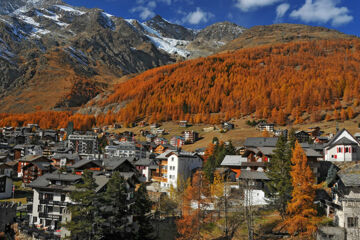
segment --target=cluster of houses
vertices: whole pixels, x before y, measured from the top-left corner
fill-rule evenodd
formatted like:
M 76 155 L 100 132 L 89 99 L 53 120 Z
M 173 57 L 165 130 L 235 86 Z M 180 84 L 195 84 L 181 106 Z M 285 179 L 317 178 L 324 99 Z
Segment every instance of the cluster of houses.
M 77 132 L 66 130 L 43 130 L 33 123 L 20 128 L 0 128 L 0 199 L 8 199 L 13 197 L 13 180 L 21 181 L 24 186 L 33 189 L 33 196 L 27 207 L 28 214 L 27 225 L 44 230 L 53 237 L 63 238 L 70 234 L 62 225 L 71 219 L 68 206 L 75 203 L 69 197 L 69 193 L 75 189 L 75 185 L 83 180 L 81 176 L 85 170 L 92 171 L 97 185 L 97 192 L 104 191 L 112 173 L 119 172 L 126 180 L 130 203 L 137 184 L 147 181 L 148 191 L 168 193 L 171 187 L 176 188 L 180 180 L 186 180 L 197 170 L 202 168 L 204 151 L 188 152 L 181 150 L 179 143 L 170 143 L 158 136 L 152 138 L 148 133 L 144 133 L 148 141 L 144 142 L 136 141 L 135 135 L 130 132 L 119 133 L 101 132 L 98 128 L 91 132 Z M 345 129 L 339 131 L 334 135 L 323 137 L 319 128 L 313 128 L 306 131 L 297 131 L 295 135 L 305 152 L 312 170 L 318 183 L 323 182 L 328 176 L 329 169 L 334 165 L 337 171 L 336 177 L 329 185 L 331 192 L 321 195 L 317 200 L 327 212 L 328 216 L 334 219 L 334 226 L 321 228 L 317 237 L 321 239 L 334 235 L 337 240 L 343 236 L 354 240 L 359 232 L 358 217 L 360 210 L 360 166 L 355 163 L 360 160 L 360 145 L 357 138 L 352 135 Z M 226 155 L 217 171 L 221 172 L 226 181 L 237 183 L 246 182 L 252 189 L 245 194 L 241 194 L 249 205 L 266 205 L 267 190 L 266 183 L 269 179 L 266 174 L 266 163 L 271 161 L 278 139 L 281 134 L 286 136 L 287 132 L 283 130 L 279 133 L 273 127 L 262 124 L 258 130 L 273 132 L 275 137 L 248 137 L 242 146 L 237 148 L 239 155 Z M 198 134 L 192 131 L 184 131 L 183 141 L 196 141 Z M 151 132 L 158 134 L 164 132 L 155 125 Z M 134 223 L 130 216 L 125 224 L 131 227 Z M 228 124 L 224 127 L 232 129 L 233 125 Z M 180 136 L 173 141 L 180 141 Z

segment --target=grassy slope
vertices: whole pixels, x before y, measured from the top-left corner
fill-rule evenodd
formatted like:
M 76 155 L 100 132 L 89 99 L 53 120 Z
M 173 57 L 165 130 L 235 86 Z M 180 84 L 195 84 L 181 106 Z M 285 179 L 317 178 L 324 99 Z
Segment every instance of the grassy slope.
M 258 137 L 262 136 L 262 133 L 258 131 L 253 127 L 246 125 L 246 120 L 253 120 L 249 117 L 231 121 L 235 124 L 235 129 L 225 133 L 221 133 L 217 130 L 209 132 L 204 132 L 203 128 L 213 126 L 208 124 L 201 124 L 192 126 L 185 129 L 178 126 L 178 124 L 173 122 L 166 122 L 162 124 L 161 128 L 164 128 L 169 134 L 164 136 L 164 138 L 169 139 L 173 136 L 177 135 L 181 135 L 181 132 L 185 130 L 193 130 L 199 133 L 202 139 L 193 144 L 189 145 L 186 145 L 182 148 L 185 150 L 192 151 L 198 148 L 206 147 L 212 140 L 216 136 L 219 140 L 224 141 L 232 140 L 235 146 L 241 145 L 247 137 Z M 328 122 L 323 121 L 316 123 L 310 123 L 300 124 L 282 127 L 275 127 L 276 129 L 281 128 L 281 129 L 288 128 L 288 129 L 293 128 L 301 130 L 305 130 L 310 127 L 319 126 L 326 134 L 331 133 L 335 133 L 336 129 L 336 122 L 332 121 Z M 338 125 L 340 129 L 345 128 L 353 134 L 360 131 L 358 127 L 358 123 L 360 122 L 360 115 L 353 119 L 343 122 L 339 122 Z M 145 137 L 140 137 L 140 130 L 150 130 L 150 126 L 141 128 L 140 127 L 128 128 L 123 128 L 115 130 L 117 132 L 131 131 L 137 134 L 137 140 L 145 141 Z M 217 128 L 220 128 L 220 125 L 217 125 Z

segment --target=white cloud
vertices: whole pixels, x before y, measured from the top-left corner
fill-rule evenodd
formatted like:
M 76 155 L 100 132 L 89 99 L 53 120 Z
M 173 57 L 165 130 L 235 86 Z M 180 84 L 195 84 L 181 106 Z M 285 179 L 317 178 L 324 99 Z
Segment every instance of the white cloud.
M 288 10 L 289 10 L 290 6 L 288 3 L 282 3 L 284 4 L 280 4 L 276 9 L 276 21 L 278 21 L 285 15 Z
M 212 13 L 208 12 L 204 12 L 201 8 L 197 7 L 196 10 L 196 11 L 188 13 L 182 20 L 184 23 L 186 22 L 193 25 L 196 25 L 202 22 L 205 23 L 209 21 L 209 19 L 215 16 Z
M 151 17 L 155 16 L 155 12 L 151 8 L 143 6 L 140 6 L 133 8 L 129 11 L 133 13 L 139 12 L 139 17 L 143 20 L 144 20 Z
M 236 0 L 236 2 L 235 6 L 245 12 L 246 12 L 257 9 L 258 8 L 272 5 L 283 0 Z
M 300 8 L 291 12 L 290 16 L 296 19 L 300 19 L 305 22 L 311 22 L 326 23 L 331 22 L 332 26 L 337 26 L 345 24 L 353 20 L 353 16 L 349 15 L 349 9 L 346 7 L 336 7 L 341 2 L 338 0 L 306 0 L 305 4 Z

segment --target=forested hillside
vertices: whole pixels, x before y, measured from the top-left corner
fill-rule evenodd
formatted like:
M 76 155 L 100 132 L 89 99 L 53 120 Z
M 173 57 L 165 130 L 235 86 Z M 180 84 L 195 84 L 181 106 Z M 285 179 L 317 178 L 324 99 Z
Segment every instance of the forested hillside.
M 230 53 L 192 60 L 147 71 L 126 82 L 117 85 L 113 93 L 107 96 L 90 102 L 87 109 L 92 109 L 92 106 L 112 108 L 117 111 L 120 106 L 125 106 L 113 115 L 114 121 L 118 121 L 130 123 L 140 118 L 145 118 L 151 121 L 161 121 L 185 119 L 196 123 L 201 122 L 216 122 L 253 113 L 259 118 L 265 118 L 283 125 L 288 121 L 300 122 L 305 113 L 311 114 L 314 121 L 324 118 L 331 119 L 353 117 L 355 112 L 347 103 L 357 105 L 359 99 L 360 83 L 359 79 L 360 67 L 360 40 L 328 40 L 291 43 L 245 49 Z M 335 111 L 325 116 L 321 116 L 323 109 Z

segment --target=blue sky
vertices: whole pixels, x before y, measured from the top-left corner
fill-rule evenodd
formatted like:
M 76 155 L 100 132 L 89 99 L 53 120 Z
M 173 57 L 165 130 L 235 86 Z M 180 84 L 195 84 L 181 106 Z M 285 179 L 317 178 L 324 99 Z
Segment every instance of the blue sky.
M 360 36 L 360 0 L 63 0 L 67 3 L 76 6 L 82 6 L 90 8 L 100 8 L 113 15 L 125 18 L 133 18 L 141 21 L 145 21 L 158 14 L 169 21 L 183 25 L 190 28 L 200 29 L 218 21 L 230 21 L 247 28 L 257 25 L 267 25 L 275 23 L 298 23 L 316 26 L 322 26 L 339 30 L 345 33 Z

